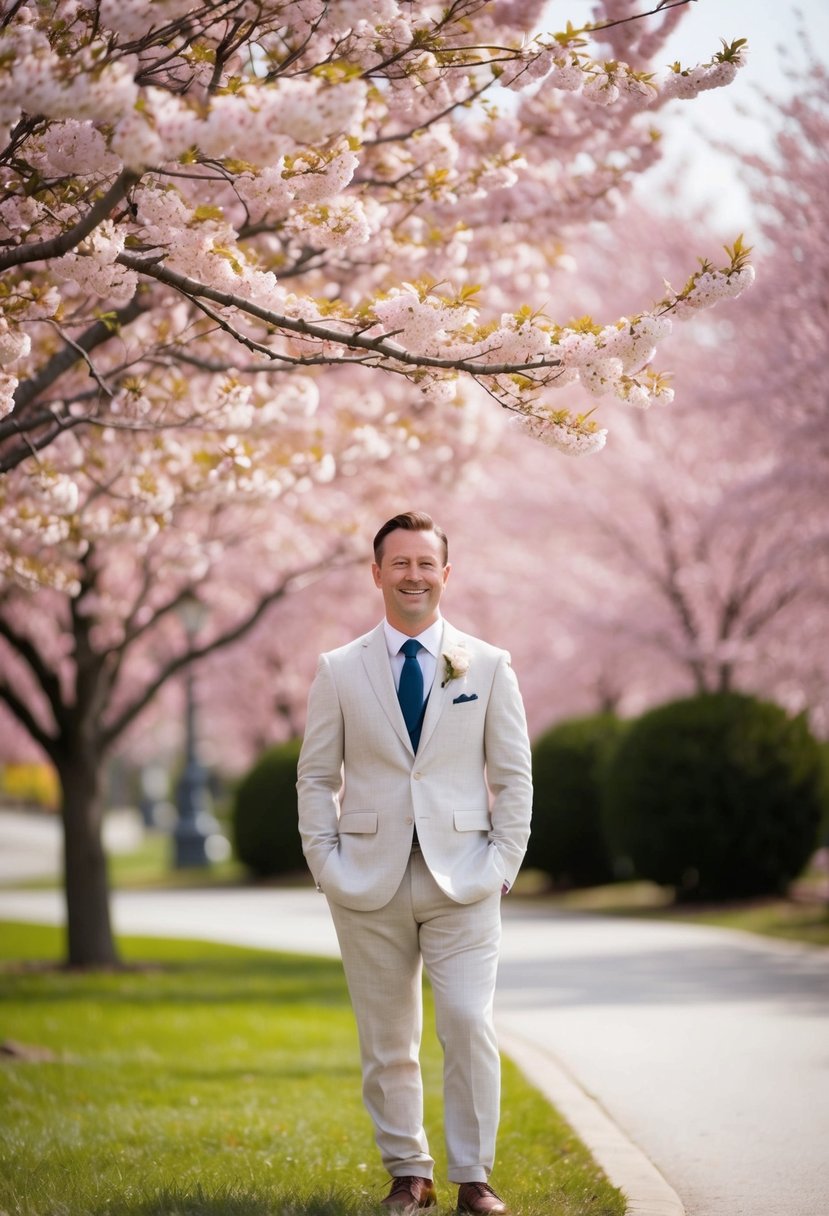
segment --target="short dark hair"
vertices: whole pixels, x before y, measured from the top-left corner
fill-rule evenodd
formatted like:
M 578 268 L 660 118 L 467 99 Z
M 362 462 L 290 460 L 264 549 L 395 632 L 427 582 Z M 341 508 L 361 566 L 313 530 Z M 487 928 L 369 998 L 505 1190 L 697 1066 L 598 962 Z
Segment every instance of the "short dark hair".
M 443 566 L 448 564 L 448 542 L 446 534 L 440 526 L 426 512 L 408 511 L 399 514 L 390 519 L 380 528 L 375 537 L 373 543 L 375 561 L 378 566 L 382 563 L 383 547 L 386 536 L 396 530 L 433 532 L 441 542 L 443 553 Z

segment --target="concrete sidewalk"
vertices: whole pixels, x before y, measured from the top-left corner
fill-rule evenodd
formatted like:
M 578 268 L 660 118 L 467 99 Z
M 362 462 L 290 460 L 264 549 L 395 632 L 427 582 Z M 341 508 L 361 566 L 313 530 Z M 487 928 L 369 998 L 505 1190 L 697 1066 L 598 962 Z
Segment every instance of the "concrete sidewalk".
M 58 814 L 50 812 L 1 808 L 0 813 L 0 886 L 42 877 L 60 878 L 62 866 L 62 828 Z M 129 852 L 137 848 L 143 837 L 143 827 L 138 812 L 131 809 L 109 811 L 105 817 L 103 834 L 105 847 L 110 853 Z
M 829 1209 L 829 1157 L 825 1146 L 829 1123 L 829 950 L 784 943 L 738 932 L 675 922 L 541 914 L 507 903 L 499 1005 L 499 1029 L 549 1049 L 586 1093 L 594 1096 L 631 1143 L 639 1146 L 680 1196 L 689 1216 L 825 1216 Z

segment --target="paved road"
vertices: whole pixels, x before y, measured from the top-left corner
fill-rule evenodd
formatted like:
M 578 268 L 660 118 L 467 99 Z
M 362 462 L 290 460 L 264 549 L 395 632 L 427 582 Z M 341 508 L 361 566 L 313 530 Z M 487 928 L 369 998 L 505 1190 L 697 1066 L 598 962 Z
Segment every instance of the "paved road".
M 827 1216 L 829 1203 L 829 952 L 773 943 L 746 935 L 701 927 L 572 915 L 540 915 L 530 906 L 507 899 L 498 1014 L 500 1028 L 545 1048 L 601 1104 L 630 1139 L 641 1147 L 683 1199 L 688 1216 Z M 326 955 L 337 954 L 324 899 L 309 890 L 121 893 L 114 898 L 114 921 L 120 932 L 195 937 Z M 0 891 L 0 918 L 60 922 L 63 908 L 57 893 Z
M 689 1216 L 827 1216 L 829 1206 L 829 951 L 779 945 L 741 934 L 695 926 L 587 917 L 530 917 L 515 909 L 508 920 L 501 977 L 500 1026 L 544 1043 L 655 1164 L 682 1198 Z

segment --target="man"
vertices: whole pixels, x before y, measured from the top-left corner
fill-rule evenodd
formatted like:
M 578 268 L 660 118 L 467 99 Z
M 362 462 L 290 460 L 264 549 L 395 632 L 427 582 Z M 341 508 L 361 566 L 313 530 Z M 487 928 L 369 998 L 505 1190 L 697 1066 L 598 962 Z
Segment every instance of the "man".
M 305 856 L 315 881 L 328 898 L 359 1033 L 363 1073 L 363 1097 L 392 1186 L 382 1203 L 392 1211 L 409 1213 L 435 1204 L 434 1167 L 423 1126 L 423 1095 L 419 1059 L 422 1024 L 421 965 L 425 965 L 434 993 L 437 1033 L 444 1051 L 445 1129 L 449 1180 L 459 1185 L 458 1210 L 468 1213 L 499 1216 L 507 1207 L 487 1183 L 493 1164 L 500 1098 L 500 1062 L 493 1024 L 493 1003 L 500 938 L 500 899 L 515 880 L 528 841 L 531 806 L 531 763 L 523 705 L 507 653 L 455 630 L 440 614 L 439 605 L 450 574 L 446 536 L 426 513 L 406 512 L 388 521 L 375 536 L 373 577 L 385 604 L 385 621 L 364 637 L 321 657 L 309 697 L 307 725 L 298 771 L 299 822 Z

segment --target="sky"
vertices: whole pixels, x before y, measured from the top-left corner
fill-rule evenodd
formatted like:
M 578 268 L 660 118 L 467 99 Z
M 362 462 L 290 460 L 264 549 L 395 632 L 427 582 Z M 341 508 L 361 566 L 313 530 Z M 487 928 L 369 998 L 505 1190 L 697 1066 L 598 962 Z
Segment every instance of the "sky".
M 815 58 L 829 66 L 829 0 L 693 0 L 666 50 L 665 65 L 677 59 L 685 66 L 709 61 L 724 39 L 729 42 L 744 36 L 749 40 L 749 60 L 730 87 L 711 91 L 688 103 L 677 102 L 659 118 L 666 133 L 664 166 L 647 176 L 645 187 L 653 191 L 664 174 L 671 176 L 684 165 L 688 181 L 682 187 L 690 201 L 704 204 L 714 222 L 740 230 L 751 220 L 751 200 L 729 160 L 709 148 L 709 139 L 726 139 L 748 150 L 762 151 L 769 146 L 769 123 L 756 116 L 764 110 L 760 96 L 765 91 L 777 97 L 791 95 L 795 85 L 785 74 L 779 48 L 786 44 L 789 64 L 801 67 L 808 61 L 797 30 L 806 32 Z M 593 0 L 551 0 L 547 18 L 553 29 L 563 28 L 569 18 L 575 24 L 592 19 Z

